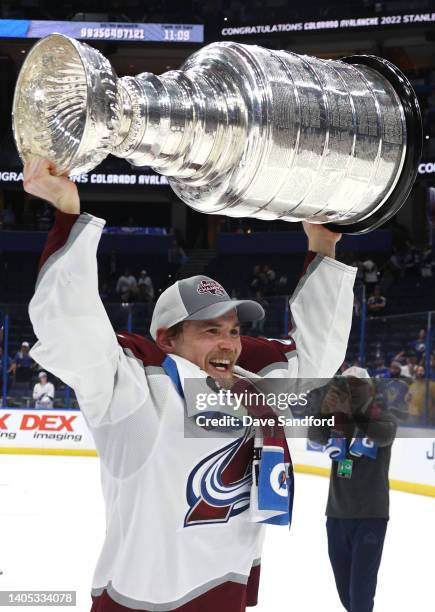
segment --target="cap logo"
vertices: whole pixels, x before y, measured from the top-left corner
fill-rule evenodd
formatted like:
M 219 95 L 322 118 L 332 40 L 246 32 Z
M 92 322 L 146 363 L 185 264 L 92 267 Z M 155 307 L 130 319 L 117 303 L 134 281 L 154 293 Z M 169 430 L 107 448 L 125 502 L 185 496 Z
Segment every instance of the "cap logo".
M 221 296 L 225 296 L 225 291 L 221 285 L 215 281 L 209 280 L 204 279 L 198 283 L 197 290 L 198 294 L 203 294 L 208 293 L 212 295 Z

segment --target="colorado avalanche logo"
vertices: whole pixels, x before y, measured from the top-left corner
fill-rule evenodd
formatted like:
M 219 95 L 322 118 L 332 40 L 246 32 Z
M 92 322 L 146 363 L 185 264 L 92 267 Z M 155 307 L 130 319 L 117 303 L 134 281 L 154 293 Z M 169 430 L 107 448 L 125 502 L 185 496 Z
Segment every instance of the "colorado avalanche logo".
M 186 515 L 184 523 L 185 527 L 202 524 L 223 523 L 228 522 L 230 518 L 239 514 L 249 508 L 250 492 L 252 480 L 251 467 L 253 452 L 253 434 L 248 430 L 243 437 L 222 448 L 203 459 L 190 473 L 187 484 L 186 492 L 189 509 Z
M 276 465 L 272 470 L 270 474 L 270 484 L 274 492 L 283 497 L 288 497 L 287 484 L 286 469 L 285 465 L 281 463 Z
M 198 282 L 197 291 L 200 295 L 201 294 L 207 293 L 218 296 L 225 296 L 225 291 L 221 285 L 215 281 L 211 280 L 207 280 L 203 279 L 199 284 Z

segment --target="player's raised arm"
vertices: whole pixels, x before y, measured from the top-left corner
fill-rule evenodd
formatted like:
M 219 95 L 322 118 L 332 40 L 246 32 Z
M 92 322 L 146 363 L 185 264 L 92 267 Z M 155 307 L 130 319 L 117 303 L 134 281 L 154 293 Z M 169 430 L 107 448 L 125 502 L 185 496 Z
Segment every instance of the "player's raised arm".
M 91 425 L 97 426 L 103 420 L 108 421 L 107 412 L 113 397 L 115 376 L 133 381 L 139 376 L 144 377 L 137 365 L 127 359 L 117 341 L 115 334 L 99 296 L 96 252 L 105 221 L 85 213 L 80 215 L 80 203 L 76 185 L 65 176 L 54 176 L 55 168 L 51 162 L 35 157 L 24 166 L 24 187 L 27 192 L 45 199 L 56 207 L 56 221 L 48 236 L 47 244 L 41 258 L 41 264 L 34 295 L 29 306 L 30 318 L 38 340 L 31 352 L 32 357 L 45 368 L 53 373 L 75 390 L 81 409 Z M 134 391 L 138 385 L 125 384 L 125 395 L 124 416 L 139 405 Z M 111 420 L 116 419 L 117 415 L 109 414 Z M 140 393 L 145 397 L 143 386 Z
M 304 222 L 304 230 L 307 235 L 309 251 L 306 262 L 306 268 L 290 300 L 290 308 L 292 323 L 290 334 L 295 341 L 297 358 L 292 367 L 298 377 L 311 378 L 328 377 L 333 376 L 344 360 L 352 321 L 353 295 L 353 287 L 357 268 L 348 266 L 335 260 L 335 248 L 342 235 L 332 232 L 323 226 Z

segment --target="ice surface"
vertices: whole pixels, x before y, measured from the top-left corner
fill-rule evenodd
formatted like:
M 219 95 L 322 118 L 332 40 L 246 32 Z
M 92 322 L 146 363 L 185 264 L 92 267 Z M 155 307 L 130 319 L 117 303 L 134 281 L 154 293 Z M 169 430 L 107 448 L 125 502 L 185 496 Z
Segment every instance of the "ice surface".
M 0 455 L 0 571 L 0 590 L 77 590 L 77 607 L 54 607 L 47 610 L 90 612 L 90 588 L 94 568 L 105 534 L 104 510 L 99 477 L 99 462 L 97 458 L 23 455 Z M 342 608 L 338 599 L 328 558 L 324 513 L 328 482 L 326 478 L 296 474 L 296 492 L 293 525 L 290 534 L 285 527 L 269 526 L 262 562 L 262 574 L 259 606 L 248 609 L 259 612 L 340 612 Z M 391 515 L 378 582 L 375 612 L 421 612 L 433 609 L 435 598 L 434 568 L 435 554 L 435 499 L 391 491 Z M 28 612 L 30 607 L 14 607 L 14 611 Z

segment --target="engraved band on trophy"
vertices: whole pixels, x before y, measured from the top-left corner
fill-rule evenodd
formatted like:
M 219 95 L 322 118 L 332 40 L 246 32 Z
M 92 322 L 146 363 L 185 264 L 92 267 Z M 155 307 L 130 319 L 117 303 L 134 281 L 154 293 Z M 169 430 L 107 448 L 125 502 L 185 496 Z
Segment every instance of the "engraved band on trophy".
M 13 129 L 18 150 L 23 161 L 30 153 L 53 159 L 60 173 L 78 174 L 93 169 L 110 153 L 128 160 L 134 166 L 148 166 L 168 177 L 171 187 L 184 202 L 198 211 L 229 216 L 323 223 L 335 231 L 361 234 L 377 227 L 391 217 L 406 200 L 416 176 L 422 145 L 421 117 L 416 96 L 405 76 L 388 61 L 372 56 L 353 56 L 337 62 L 230 42 L 209 44 L 188 58 L 181 69 L 161 74 L 142 73 L 134 77 L 117 77 L 108 60 L 96 50 L 64 35 L 54 34 L 39 40 L 26 58 L 17 81 L 13 106 Z

